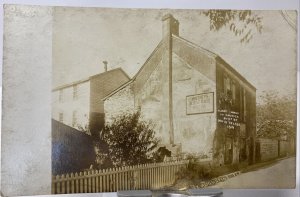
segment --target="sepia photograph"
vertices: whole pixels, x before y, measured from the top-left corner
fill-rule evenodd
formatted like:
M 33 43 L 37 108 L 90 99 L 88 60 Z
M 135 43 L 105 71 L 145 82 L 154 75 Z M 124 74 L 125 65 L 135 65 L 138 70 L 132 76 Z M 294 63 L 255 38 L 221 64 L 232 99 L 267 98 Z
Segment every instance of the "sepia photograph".
M 87 8 L 74 7 L 53 7 L 52 34 L 52 118 L 51 122 L 52 138 L 52 194 L 106 192 L 115 192 L 121 190 L 139 190 L 148 189 L 183 190 L 199 188 L 281 189 L 286 188 L 295 188 L 296 181 L 297 57 L 297 12 L 290 10 L 199 10 Z

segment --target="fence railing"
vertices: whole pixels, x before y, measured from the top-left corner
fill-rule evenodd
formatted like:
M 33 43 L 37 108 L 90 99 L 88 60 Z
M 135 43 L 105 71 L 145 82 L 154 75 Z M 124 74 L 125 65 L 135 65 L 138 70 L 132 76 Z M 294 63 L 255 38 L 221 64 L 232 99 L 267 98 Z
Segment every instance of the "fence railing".
M 80 193 L 107 192 L 114 192 L 119 190 L 148 189 L 157 189 L 165 186 L 172 185 L 176 179 L 176 172 L 178 172 L 180 168 L 184 168 L 188 165 L 188 161 L 173 161 L 175 162 L 170 162 L 147 164 L 125 167 L 115 168 L 100 170 L 92 170 L 78 173 L 74 173 L 62 175 L 53 176 L 52 183 L 52 193 L 55 194 Z

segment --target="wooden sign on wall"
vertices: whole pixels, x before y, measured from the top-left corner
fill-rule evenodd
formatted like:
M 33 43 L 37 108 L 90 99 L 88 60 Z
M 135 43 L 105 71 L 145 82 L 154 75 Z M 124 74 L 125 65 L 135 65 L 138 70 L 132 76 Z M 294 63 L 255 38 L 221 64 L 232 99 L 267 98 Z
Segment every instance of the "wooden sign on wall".
M 212 92 L 208 92 L 210 93 L 205 93 L 187 96 L 186 99 L 186 111 L 187 115 L 195 114 L 208 113 L 213 113 L 214 111 L 214 93 Z

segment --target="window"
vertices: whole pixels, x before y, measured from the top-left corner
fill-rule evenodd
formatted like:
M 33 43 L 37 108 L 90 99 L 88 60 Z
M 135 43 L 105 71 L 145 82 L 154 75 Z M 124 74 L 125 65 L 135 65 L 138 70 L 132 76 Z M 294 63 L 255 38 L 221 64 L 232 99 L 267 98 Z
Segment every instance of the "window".
M 59 122 L 62 122 L 63 124 L 63 113 L 59 113 Z
M 230 88 L 230 78 L 229 78 L 226 76 L 224 76 L 224 91 L 225 95 L 228 95 L 228 92 L 229 94 L 231 89 Z
M 73 111 L 72 122 L 72 126 L 75 127 L 77 123 L 77 111 Z
M 240 107 L 241 111 L 240 113 L 241 119 L 242 121 L 246 121 L 246 92 L 245 88 L 242 88 L 241 86 L 240 91 L 241 89 L 240 94 L 240 100 L 241 98 Z
M 243 115 L 244 121 L 246 121 L 247 113 L 247 107 L 246 103 L 247 105 L 246 96 L 246 91 L 244 88 L 243 94 L 244 100 L 244 104 L 243 102 L 244 106 L 244 108 L 243 106 L 244 110 L 243 113 L 244 111 Z
M 236 87 L 235 82 L 232 82 L 232 96 L 233 104 L 237 103 L 236 102 Z
M 73 85 L 73 100 L 77 99 L 78 97 L 78 86 L 77 85 Z
M 61 90 L 63 89 L 59 90 L 59 102 L 63 102 L 63 90 Z
M 226 96 L 226 86 L 227 82 L 227 78 L 224 74 L 223 83 L 223 90 Z

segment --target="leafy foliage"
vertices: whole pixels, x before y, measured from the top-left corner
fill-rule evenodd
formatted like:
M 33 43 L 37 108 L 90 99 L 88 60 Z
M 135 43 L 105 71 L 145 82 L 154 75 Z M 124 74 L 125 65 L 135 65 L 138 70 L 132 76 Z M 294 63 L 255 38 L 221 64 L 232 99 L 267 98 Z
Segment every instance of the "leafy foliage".
M 262 33 L 263 26 L 262 23 L 262 17 L 257 16 L 259 15 L 254 15 L 252 11 L 248 10 L 239 11 L 237 10 L 209 10 L 204 12 L 204 15 L 208 17 L 210 21 L 210 29 L 213 30 L 218 31 L 222 28 L 225 27 L 229 27 L 230 31 L 232 31 L 235 35 L 240 37 L 240 42 L 243 42 L 248 43 L 253 37 L 253 27 L 257 32 Z
M 158 144 L 158 140 L 155 138 L 151 123 L 146 122 L 141 120 L 141 115 L 139 111 L 132 114 L 125 114 L 117 118 L 110 124 L 105 126 L 104 130 L 100 133 L 100 138 L 108 144 L 109 150 L 108 155 L 112 161 L 114 166 L 116 167 L 141 164 L 152 162 L 153 158 L 153 152 Z
M 100 139 L 100 140 L 94 142 L 94 147 L 96 158 L 95 156 L 95 161 L 93 165 L 94 165 L 93 167 L 97 169 L 104 169 L 113 167 L 112 161 L 110 157 L 109 156 L 109 148 L 108 144 L 104 141 Z
M 261 96 L 263 103 L 257 106 L 257 124 L 258 128 L 257 133 L 259 137 L 272 137 L 295 136 L 296 128 L 296 102 L 295 97 L 279 96 L 278 92 L 270 91 L 271 92 L 266 92 Z

